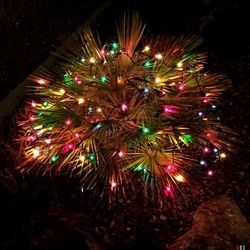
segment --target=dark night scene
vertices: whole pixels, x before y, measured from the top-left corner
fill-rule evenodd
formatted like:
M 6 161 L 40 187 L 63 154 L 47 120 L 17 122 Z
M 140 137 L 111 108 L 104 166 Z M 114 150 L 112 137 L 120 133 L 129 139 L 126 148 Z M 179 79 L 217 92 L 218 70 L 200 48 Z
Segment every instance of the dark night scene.
M 126 0 L 0 0 L 0 179 L 0 250 L 240 250 L 250 250 L 250 147 L 249 122 L 250 118 L 249 47 L 249 9 L 247 0 L 158 0 L 154 1 Z

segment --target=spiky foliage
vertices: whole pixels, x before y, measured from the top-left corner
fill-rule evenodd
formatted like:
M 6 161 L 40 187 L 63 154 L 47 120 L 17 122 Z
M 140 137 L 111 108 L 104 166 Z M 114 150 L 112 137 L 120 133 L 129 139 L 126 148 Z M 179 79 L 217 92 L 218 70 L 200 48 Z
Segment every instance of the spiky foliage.
M 21 170 L 38 169 L 44 172 L 67 171 L 81 175 L 84 186 L 91 188 L 97 184 L 108 192 L 125 191 L 140 179 L 140 183 L 148 190 L 158 194 L 162 193 L 169 197 L 173 197 L 173 187 L 176 183 L 188 180 L 189 168 L 198 168 L 200 156 L 206 146 L 210 150 L 216 148 L 218 160 L 218 150 L 230 147 L 223 139 L 231 131 L 222 126 L 215 114 L 216 105 L 220 96 L 229 83 L 222 74 L 208 74 L 203 71 L 207 55 L 195 51 L 201 42 L 199 38 L 192 36 L 176 39 L 160 37 L 143 41 L 142 37 L 145 26 L 141 22 L 137 14 L 131 18 L 125 14 L 117 26 L 118 40 L 112 43 L 101 45 L 89 28 L 80 29 L 57 55 L 57 62 L 52 66 L 39 69 L 28 79 L 33 83 L 31 93 L 37 99 L 30 103 L 29 118 L 20 123 L 25 134 L 21 139 L 26 142 L 25 155 L 27 159 L 20 164 Z M 204 167 L 210 164 L 209 160 L 202 160 L 200 164 Z

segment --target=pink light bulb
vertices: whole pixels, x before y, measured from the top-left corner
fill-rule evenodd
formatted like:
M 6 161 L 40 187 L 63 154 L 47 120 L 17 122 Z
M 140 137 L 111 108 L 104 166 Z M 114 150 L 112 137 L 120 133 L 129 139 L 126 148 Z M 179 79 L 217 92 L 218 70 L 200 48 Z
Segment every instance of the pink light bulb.
M 117 154 L 121 157 L 125 156 L 123 155 L 125 154 L 121 151 Z
M 207 152 L 205 153 L 209 152 L 209 148 L 207 147 L 205 147 L 204 150 L 204 152 Z
M 31 115 L 30 117 L 29 115 L 29 120 L 33 121 L 35 118 L 35 117 Z
M 34 109 L 36 107 L 36 103 L 33 101 L 32 101 L 31 105 Z
M 179 90 L 183 90 L 184 88 L 184 84 L 180 84 L 179 86 Z
M 210 170 L 207 172 L 208 176 L 212 176 L 213 175 L 213 171 L 211 170 Z
M 74 82 L 75 80 L 77 82 L 79 79 L 76 75 L 74 78 Z
M 66 126 L 67 125 L 71 125 L 72 124 L 72 120 L 68 119 L 65 121 Z
M 34 141 L 38 138 L 37 137 L 36 135 L 32 135 L 31 137 L 30 135 L 30 140 Z
M 128 108 L 126 104 L 122 104 L 122 110 L 124 111 L 128 110 L 126 109 Z
M 173 169 L 171 168 L 173 167 L 169 165 L 167 168 L 169 170 Z
M 75 133 L 75 137 L 79 138 L 80 136 L 80 134 L 79 133 Z

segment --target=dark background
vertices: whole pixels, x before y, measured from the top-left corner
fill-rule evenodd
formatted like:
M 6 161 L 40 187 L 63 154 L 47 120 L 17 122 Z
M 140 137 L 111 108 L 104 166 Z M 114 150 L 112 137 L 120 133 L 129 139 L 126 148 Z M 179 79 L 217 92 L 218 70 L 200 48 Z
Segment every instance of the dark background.
M 64 40 L 98 10 L 100 11 L 92 17 L 91 26 L 98 31 L 103 42 L 114 37 L 116 29 L 114 20 L 118 18 L 121 13 L 128 10 L 134 10 L 138 11 L 143 21 L 147 23 L 147 30 L 155 35 L 160 34 L 168 35 L 199 34 L 204 40 L 203 49 L 208 52 L 209 59 L 207 69 L 226 73 L 232 81 L 232 88 L 225 92 L 222 98 L 222 123 L 228 126 L 238 133 L 240 142 L 237 154 L 233 154 L 217 171 L 217 177 L 210 183 L 204 181 L 204 188 L 207 198 L 220 194 L 226 193 L 236 201 L 242 212 L 250 222 L 250 214 L 249 157 L 250 153 L 249 146 L 249 95 L 250 91 L 249 78 L 249 14 L 248 1 L 216 0 L 161 1 L 157 0 L 148 2 L 136 0 L 121 1 L 117 0 L 102 1 L 80 0 L 63 1 L 57 0 L 0 0 L 0 101 L 4 98 L 35 69 L 48 58 L 51 53 L 62 44 Z M 11 152 L 15 150 L 10 143 L 0 144 L 0 231 L 0 249 L 77 249 L 77 244 L 85 244 L 76 232 L 72 234 L 64 228 L 53 228 L 63 218 L 70 218 L 70 224 L 74 222 L 78 225 L 77 215 L 70 210 L 74 205 L 72 199 L 78 202 L 77 193 L 73 189 L 63 186 L 68 180 L 60 180 L 60 183 L 34 179 L 20 177 L 14 170 L 15 160 Z M 159 235 L 151 234 L 143 238 L 155 226 L 146 219 L 152 211 L 145 210 L 139 212 L 132 206 L 125 205 L 121 210 L 117 209 L 123 219 L 120 224 L 130 222 L 138 229 L 134 233 L 134 240 L 144 241 L 144 245 L 140 243 L 136 249 L 157 249 L 148 243 L 151 237 L 157 241 Z M 98 201 L 89 199 L 81 204 L 81 216 L 87 216 L 80 219 L 88 225 L 90 232 L 95 231 L 95 225 L 112 218 L 110 211 Z M 162 228 L 164 240 L 170 240 L 178 235 L 177 230 L 189 226 L 186 218 L 176 221 L 167 220 L 167 224 Z M 55 232 L 62 237 L 67 231 L 68 243 L 50 233 Z M 129 218 L 123 217 L 122 211 L 131 211 Z M 126 242 L 125 236 L 121 235 L 113 238 Z M 56 241 L 62 242 L 60 247 L 54 245 Z M 7 127 L 13 128 L 6 118 Z M 52 248 L 42 247 L 44 243 Z M 43 237 L 51 240 L 45 242 Z M 195 204 L 192 209 L 195 210 Z
M 234 74 L 236 69 L 234 65 L 248 56 L 249 52 L 247 33 L 249 29 L 247 1 L 241 0 L 236 1 L 226 0 L 201 0 L 179 1 L 168 0 L 162 1 L 157 0 L 148 2 L 144 1 L 116 1 L 112 0 L 110 6 L 104 10 L 91 25 L 98 30 L 104 40 L 111 35 L 114 35 L 115 27 L 114 20 L 125 10 L 137 10 L 150 31 L 155 34 L 159 34 L 174 35 L 192 33 L 200 34 L 204 38 L 206 47 L 211 60 L 221 64 L 222 69 Z M 56 47 L 60 46 L 64 39 L 96 11 L 105 1 L 97 0 L 93 1 L 89 0 L 79 0 L 65 1 L 55 0 L 51 1 L 47 0 L 0 0 L 0 32 L 1 36 L 0 43 L 0 99 L 4 98 L 11 91 L 45 60 Z M 233 61 L 233 65 L 226 65 L 225 61 Z

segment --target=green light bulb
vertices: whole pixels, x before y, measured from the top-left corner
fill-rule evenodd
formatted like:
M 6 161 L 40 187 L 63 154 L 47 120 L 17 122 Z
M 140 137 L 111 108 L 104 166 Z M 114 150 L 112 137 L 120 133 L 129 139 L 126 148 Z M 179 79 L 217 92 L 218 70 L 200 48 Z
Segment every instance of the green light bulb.
M 147 67 L 151 67 L 152 66 L 151 62 L 147 61 L 148 62 L 145 62 L 144 66 Z
M 149 132 L 149 128 L 144 127 L 143 129 L 143 133 L 148 133 Z
M 118 43 L 114 42 L 113 41 L 112 46 L 113 49 L 117 49 L 119 47 Z
M 102 76 L 100 80 L 101 80 L 102 83 L 105 83 L 107 81 L 107 77 L 106 76 Z
M 91 161 L 95 160 L 95 155 L 94 154 L 90 154 L 89 157 L 90 162 Z
M 43 106 L 47 106 L 48 104 L 48 102 L 46 100 L 44 103 L 43 101 Z
M 56 162 L 59 157 L 60 156 L 56 155 L 51 158 L 51 162 Z

